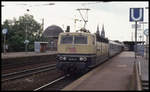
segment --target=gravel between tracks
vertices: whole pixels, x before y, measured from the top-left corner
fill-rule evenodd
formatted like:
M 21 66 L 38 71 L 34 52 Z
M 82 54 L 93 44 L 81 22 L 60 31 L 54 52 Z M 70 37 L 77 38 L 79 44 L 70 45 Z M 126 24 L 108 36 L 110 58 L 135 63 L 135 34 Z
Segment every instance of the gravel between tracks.
M 50 70 L 52 71 L 44 72 L 39 74 L 35 74 L 31 76 L 19 79 L 16 80 L 3 83 L 2 84 L 2 91 L 8 91 L 15 90 L 13 91 L 18 90 L 16 91 L 21 90 L 32 90 L 51 81 L 63 75 L 63 73 L 57 70 Z
M 31 69 L 42 66 L 47 65 L 56 64 L 56 62 L 54 61 L 50 61 L 52 62 L 46 62 L 42 63 L 38 64 L 40 63 L 34 64 L 32 64 L 26 65 L 22 67 L 17 66 L 16 68 L 7 69 L 6 71 L 6 69 L 2 69 L 2 74 L 10 73 L 14 72 L 21 71 L 29 69 Z

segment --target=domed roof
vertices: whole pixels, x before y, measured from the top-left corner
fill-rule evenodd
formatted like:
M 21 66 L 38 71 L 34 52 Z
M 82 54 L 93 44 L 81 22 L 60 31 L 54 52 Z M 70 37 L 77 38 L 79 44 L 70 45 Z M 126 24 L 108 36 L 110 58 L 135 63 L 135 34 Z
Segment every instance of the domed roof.
M 52 26 L 47 27 L 44 31 L 42 35 L 45 37 L 58 37 L 59 33 L 63 32 L 63 31 L 60 27 L 55 25 L 50 25 Z

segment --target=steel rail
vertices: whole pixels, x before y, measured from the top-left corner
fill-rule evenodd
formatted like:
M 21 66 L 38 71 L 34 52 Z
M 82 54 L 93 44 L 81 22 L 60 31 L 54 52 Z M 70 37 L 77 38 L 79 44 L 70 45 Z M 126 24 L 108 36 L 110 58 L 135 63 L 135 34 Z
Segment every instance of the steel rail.
M 15 75 L 22 73 L 23 73 L 36 70 L 39 69 L 50 67 L 56 66 L 56 64 L 51 64 L 53 65 L 50 65 L 39 67 L 31 69 L 21 71 L 17 72 L 10 73 L 6 74 L 2 74 L 2 78 L 5 77 Z
M 47 71 L 50 70 L 56 69 L 56 64 L 52 64 L 54 65 L 49 65 L 36 68 L 32 69 L 25 70 L 17 72 L 15 72 L 7 74 L 2 75 L 2 82 L 9 81 L 7 80 L 12 80 L 20 78 L 34 74 Z M 9 77 L 11 78 L 8 78 Z M 4 78 L 4 79 L 3 80 L 3 78 Z M 5 78 L 6 78 L 6 79 L 5 80 Z
M 63 76 L 55 80 L 44 85 L 40 87 L 33 90 L 34 91 L 38 91 L 44 88 L 57 82 L 67 77 L 65 76 Z

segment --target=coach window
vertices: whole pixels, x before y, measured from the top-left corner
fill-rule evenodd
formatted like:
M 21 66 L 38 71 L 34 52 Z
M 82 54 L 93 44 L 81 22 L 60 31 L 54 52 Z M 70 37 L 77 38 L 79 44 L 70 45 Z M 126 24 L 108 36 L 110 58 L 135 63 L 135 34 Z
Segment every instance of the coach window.
M 69 35 L 65 35 L 61 37 L 61 44 L 72 44 L 73 40 L 73 36 Z

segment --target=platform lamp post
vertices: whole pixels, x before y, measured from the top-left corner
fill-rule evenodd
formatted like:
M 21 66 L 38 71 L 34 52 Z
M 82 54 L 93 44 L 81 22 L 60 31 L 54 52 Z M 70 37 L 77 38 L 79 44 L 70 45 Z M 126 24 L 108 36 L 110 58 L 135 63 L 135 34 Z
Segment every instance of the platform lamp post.
M 25 52 L 29 51 L 28 50 L 27 45 L 28 47 L 29 40 L 27 40 L 27 23 L 26 21 L 26 25 L 25 38 L 25 42 L 24 40 L 25 46 Z M 29 9 L 27 9 L 27 12 L 29 12 Z
M 135 21 L 135 58 L 136 60 L 137 48 L 137 21 Z
M 44 18 L 42 18 L 42 33 L 44 30 Z
M 42 21 L 41 26 L 41 30 L 43 33 L 44 29 L 44 18 L 40 18 L 41 22 Z

